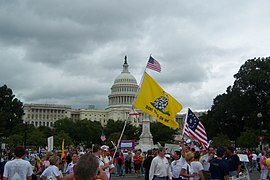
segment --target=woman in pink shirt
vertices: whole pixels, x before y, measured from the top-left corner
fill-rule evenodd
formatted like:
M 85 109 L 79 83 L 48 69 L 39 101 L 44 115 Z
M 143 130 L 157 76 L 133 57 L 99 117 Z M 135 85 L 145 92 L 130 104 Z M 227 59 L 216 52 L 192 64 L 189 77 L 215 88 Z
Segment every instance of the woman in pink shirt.
M 262 154 L 260 158 L 260 162 L 261 174 L 261 180 L 266 180 L 267 178 L 268 172 L 268 168 L 266 164 L 266 151 L 262 151 L 261 155 Z

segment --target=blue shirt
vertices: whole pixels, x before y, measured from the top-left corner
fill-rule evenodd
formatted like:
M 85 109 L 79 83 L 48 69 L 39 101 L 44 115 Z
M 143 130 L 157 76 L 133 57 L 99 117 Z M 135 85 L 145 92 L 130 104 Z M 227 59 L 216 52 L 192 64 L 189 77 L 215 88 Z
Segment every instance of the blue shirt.
M 223 180 L 224 178 L 224 176 L 229 175 L 227 163 L 226 164 L 225 160 L 222 160 L 215 158 L 211 160 L 210 164 L 210 168 L 209 168 L 211 175 L 211 179 L 221 179 Z

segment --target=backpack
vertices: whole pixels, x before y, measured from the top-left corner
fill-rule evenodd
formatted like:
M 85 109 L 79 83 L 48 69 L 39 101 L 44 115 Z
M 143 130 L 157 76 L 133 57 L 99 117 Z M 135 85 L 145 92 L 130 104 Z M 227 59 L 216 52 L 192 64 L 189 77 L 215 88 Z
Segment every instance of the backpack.
M 123 164 L 123 162 L 122 158 L 119 157 L 118 160 L 118 164 L 121 165 Z

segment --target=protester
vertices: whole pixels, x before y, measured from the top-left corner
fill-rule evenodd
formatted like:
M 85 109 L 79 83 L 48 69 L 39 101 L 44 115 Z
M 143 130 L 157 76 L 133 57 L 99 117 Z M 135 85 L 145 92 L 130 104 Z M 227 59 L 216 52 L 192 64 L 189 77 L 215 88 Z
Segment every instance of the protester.
M 185 158 L 183 156 L 182 158 L 181 151 L 174 151 L 173 156 L 173 160 L 171 164 L 172 176 L 172 180 L 180 180 L 180 171 L 182 167 L 186 162 Z
M 229 180 L 229 174 L 227 164 L 223 159 L 224 153 L 224 149 L 222 148 L 218 148 L 216 152 L 217 157 L 212 159 L 210 162 L 210 168 L 209 168 L 211 175 L 211 179 L 222 179 Z
M 108 160 L 109 163 L 110 161 L 113 162 L 114 161 L 112 157 L 112 154 L 109 150 L 109 148 L 107 152 L 106 150 L 106 157 Z M 114 163 L 111 163 L 109 167 L 109 175 L 113 173 L 115 173 L 115 168 Z M 105 172 L 107 173 L 106 170 Z
M 191 165 L 192 160 L 193 162 L 194 156 L 193 152 L 188 152 L 185 154 L 185 158 L 186 162 L 182 167 L 180 171 L 180 176 L 181 176 L 183 180 L 194 180 L 197 175 L 199 178 L 199 174 L 193 170 L 192 166 Z
M 172 178 L 172 174 L 170 166 L 168 161 L 165 157 L 165 149 L 164 147 L 160 147 L 158 150 L 158 154 L 152 161 L 150 168 L 149 175 L 149 179 L 152 180 L 167 180 Z
M 256 169 L 254 170 L 258 169 L 258 164 L 257 157 L 258 157 L 255 151 L 253 151 L 251 155 L 252 155 L 252 160 L 251 158 L 252 163 L 252 167 L 251 165 L 252 170 Z
M 4 169 L 5 165 L 8 161 L 12 160 L 13 157 L 11 153 L 10 152 L 8 153 L 6 158 L 2 159 L 3 161 L 0 162 L 0 179 L 2 180 L 3 178 Z
M 117 158 L 116 157 L 115 161 L 117 168 L 117 176 L 122 177 L 124 176 L 123 171 L 123 167 L 125 160 L 122 152 L 120 151 Z
M 38 170 L 36 174 L 37 175 L 41 175 L 46 168 L 50 165 L 49 159 L 53 154 L 53 153 L 49 151 L 50 152 L 48 152 L 42 157 L 42 161 Z
M 16 157 L 14 160 L 8 161 L 5 165 L 4 169 L 3 180 L 10 180 L 17 179 L 26 180 L 31 180 L 33 172 L 31 164 L 27 161 L 23 160 L 23 159 L 26 154 L 26 152 L 24 148 L 22 147 L 16 147 L 14 151 L 14 153 Z
M 194 180 L 205 180 L 203 173 L 203 167 L 199 160 L 200 158 L 200 152 L 198 151 L 197 150 L 194 154 L 194 159 L 191 163 L 191 168 L 192 168 L 194 172 L 198 174 L 198 176 L 196 176 L 195 175 Z
M 235 176 L 239 176 L 240 171 L 241 167 L 241 163 L 239 158 L 237 154 L 234 153 L 234 148 L 230 146 L 228 148 L 227 146 L 226 153 L 227 154 L 226 158 L 228 165 L 229 176 L 231 177 Z
M 135 172 L 138 178 L 140 175 L 140 171 L 142 163 L 142 158 L 140 149 L 139 151 L 138 149 L 133 157 L 134 165 Z
M 102 150 L 100 145 L 96 144 L 93 147 L 93 153 L 96 157 L 98 159 L 99 165 L 101 168 L 105 170 L 107 175 L 108 179 L 110 178 L 110 174 L 109 170 L 110 166 L 113 162 L 113 160 L 112 160 L 108 162 L 106 162 L 102 161 L 102 157 L 101 156 Z
M 210 162 L 213 158 L 215 153 L 215 149 L 211 146 L 209 146 L 207 150 L 207 153 L 206 154 L 202 156 L 200 161 L 203 167 L 203 173 L 205 180 L 209 180 L 211 179 L 211 175 L 209 170 L 210 166 Z
M 100 166 L 99 161 L 95 155 L 89 153 L 85 153 L 87 154 L 82 155 L 78 161 L 74 169 L 74 176 L 75 180 L 90 180 L 97 179 L 104 180 L 108 180 L 108 177 L 101 167 L 98 166 Z
M 131 173 L 132 172 L 131 169 L 132 155 L 133 154 L 129 151 L 128 151 L 126 156 L 125 157 L 125 174 Z
M 75 164 L 76 166 L 77 160 L 78 162 L 79 157 L 77 153 L 73 153 L 72 156 L 72 160 L 67 166 L 66 172 L 65 170 L 66 175 L 74 173 L 73 172 L 73 168 Z
M 63 157 L 59 165 L 59 170 L 65 174 L 65 173 L 67 170 L 68 165 L 65 157 Z
M 266 151 L 262 151 L 261 153 L 260 160 L 261 177 L 261 180 L 266 180 L 268 175 L 268 168 L 266 164 Z
M 144 176 L 144 172 L 143 163 L 145 159 L 145 153 L 143 153 L 139 148 L 139 150 L 141 153 L 141 160 L 142 162 L 140 168 L 140 172 L 141 176 Z
M 49 159 L 50 164 L 43 172 L 40 177 L 43 180 L 55 180 L 53 179 L 59 180 L 63 178 L 61 173 L 58 168 L 60 160 L 56 155 L 52 155 Z
M 109 168 L 107 168 L 104 170 L 106 174 L 108 177 L 109 178 L 110 178 L 110 174 L 111 172 L 115 167 L 113 163 L 110 163 L 111 160 L 111 162 L 113 161 L 111 156 L 109 154 L 109 147 L 105 145 L 101 146 L 102 151 L 100 157 L 102 161 L 102 162 L 111 164 L 109 166 Z
M 149 173 L 151 165 L 151 163 L 154 157 L 153 154 L 152 150 L 148 150 L 147 152 L 147 156 L 143 163 L 143 165 L 145 172 L 145 180 L 149 180 Z

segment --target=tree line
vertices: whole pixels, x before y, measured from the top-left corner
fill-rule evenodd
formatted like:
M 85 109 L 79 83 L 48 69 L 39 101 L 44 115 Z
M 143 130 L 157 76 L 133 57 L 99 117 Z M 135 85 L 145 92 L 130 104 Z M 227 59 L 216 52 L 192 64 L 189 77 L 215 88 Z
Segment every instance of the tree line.
M 268 143 L 270 139 L 269 133 L 270 121 L 270 56 L 265 58 L 255 58 L 247 60 L 240 68 L 238 72 L 234 76 L 235 80 L 233 85 L 228 86 L 225 93 L 217 95 L 214 99 L 212 107 L 205 115 L 200 118 L 205 125 L 209 138 L 214 140 L 223 139 L 223 143 L 227 144 L 232 140 L 236 146 L 251 148 L 255 148 L 258 144 L 260 135 L 264 137 L 264 142 Z

